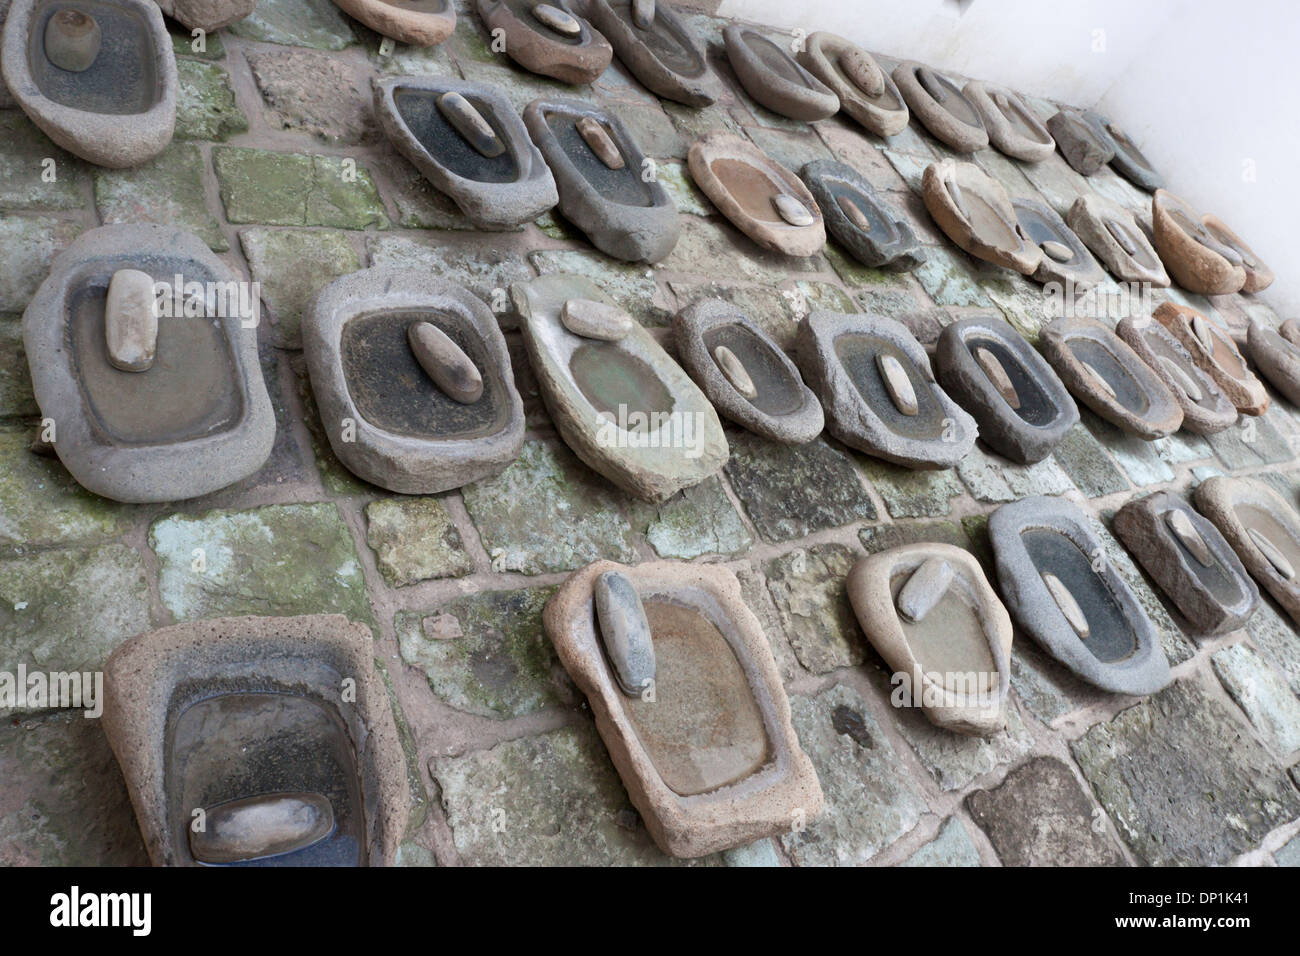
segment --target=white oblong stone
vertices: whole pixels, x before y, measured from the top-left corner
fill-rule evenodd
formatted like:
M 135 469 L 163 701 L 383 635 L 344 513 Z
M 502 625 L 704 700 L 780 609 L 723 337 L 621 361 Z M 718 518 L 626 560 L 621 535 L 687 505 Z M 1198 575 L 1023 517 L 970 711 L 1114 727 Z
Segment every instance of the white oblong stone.
M 593 586 L 593 594 L 601 640 L 616 680 L 625 694 L 638 697 L 654 679 L 656 668 L 655 653 L 649 624 L 635 586 L 627 576 L 617 571 L 607 571 L 597 577 Z
M 839 65 L 851 82 L 869 97 L 879 97 L 885 90 L 885 82 L 883 72 L 866 53 L 855 48 L 846 50 L 839 56 Z
M 955 571 L 944 559 L 932 557 L 925 560 L 911 575 L 900 591 L 896 600 L 896 607 L 901 617 L 911 623 L 920 623 L 941 600 L 953 581 Z
M 473 404 L 482 397 L 484 389 L 482 374 L 468 355 L 437 326 L 426 320 L 412 323 L 408 330 L 408 341 L 420 365 L 442 392 L 460 404 Z
M 956 210 L 963 219 L 970 223 L 970 215 L 965 205 L 962 191 L 955 177 L 950 177 L 945 180 L 945 187 L 953 203 Z
M 473 105 L 468 99 L 458 92 L 448 91 L 440 96 L 437 101 L 440 112 L 474 149 L 487 158 L 491 158 L 501 155 L 505 150 L 505 146 L 489 122 Z
M 1122 225 L 1111 220 L 1106 220 L 1105 225 L 1106 229 L 1127 255 L 1136 256 L 1137 252 L 1137 248 L 1128 233 L 1127 229 Z
M 196 861 L 211 864 L 229 864 L 280 855 L 309 847 L 328 837 L 335 825 L 333 809 L 327 797 L 318 793 L 273 793 L 228 802 L 207 810 L 203 832 L 188 831 L 191 853 Z
M 782 218 L 790 225 L 798 227 L 810 226 L 815 222 L 815 218 L 802 201 L 785 193 L 776 193 L 772 199 L 773 205 Z
M 1074 257 L 1073 251 L 1065 244 L 1052 240 L 1041 243 L 1041 247 L 1045 254 L 1058 262 L 1066 262 L 1070 260 Z
M 1172 510 L 1165 514 L 1165 523 L 1171 532 L 1202 566 L 1209 567 L 1214 564 L 1214 559 L 1205 540 L 1197 530 L 1190 518 L 1184 511 Z
M 626 164 L 623 156 L 603 125 L 593 117 L 583 117 L 575 124 L 578 131 L 588 146 L 608 169 L 617 170 L 624 168 Z
M 656 0 L 633 0 L 632 10 L 634 23 L 641 29 L 649 29 L 653 23 L 656 13 Z
M 1115 390 L 1111 385 L 1090 363 L 1080 360 L 1082 366 L 1104 392 L 1112 398 L 1117 398 L 1117 394 Z
M 1000 361 L 991 351 L 983 347 L 976 347 L 974 354 L 976 361 L 1000 395 L 1012 409 L 1018 409 L 1020 405 L 1020 400 L 1009 375 Z
M 1198 314 L 1192 317 L 1191 325 L 1194 334 L 1199 341 L 1209 352 L 1213 353 L 1215 348 L 1215 337 L 1208 323 L 1204 317 Z
M 94 64 L 100 51 L 102 40 L 101 28 L 92 16 L 74 9 L 63 9 L 54 14 L 47 23 L 43 40 L 45 55 L 54 66 L 69 72 L 84 72 Z
M 569 332 L 582 337 L 606 341 L 617 341 L 627 336 L 635 325 L 635 320 L 625 312 L 613 305 L 593 300 L 576 298 L 565 301 L 560 314 L 562 323 Z
M 898 411 L 907 416 L 916 416 L 919 411 L 919 403 L 909 375 L 903 365 L 895 356 L 884 353 L 877 353 L 877 367 L 891 399 Z
M 128 372 L 142 372 L 152 367 L 155 358 L 158 328 L 154 282 L 151 276 L 138 270 L 124 269 L 116 272 L 110 282 L 105 309 L 106 346 L 110 363 L 117 369 Z
M 713 354 L 716 362 L 726 378 L 735 389 L 748 400 L 757 397 L 757 391 L 750 376 L 739 358 L 726 345 L 719 345 L 715 349 Z
M 1167 356 L 1158 356 L 1158 360 L 1161 366 L 1175 382 L 1188 399 L 1194 402 L 1200 402 L 1203 397 L 1203 392 L 1194 380 L 1175 362 Z
M 854 226 L 864 232 L 871 232 L 872 227 L 869 219 L 856 202 L 851 197 L 840 195 L 837 199 L 837 203 L 846 216 Z
M 1041 576 L 1055 602 L 1070 625 L 1081 638 L 1085 638 L 1091 634 L 1086 616 L 1072 594 L 1063 582 L 1056 576 L 1050 572 L 1041 572 Z
M 1289 581 L 1295 579 L 1295 569 L 1284 555 L 1264 533 L 1255 528 L 1249 528 L 1248 533 L 1253 542 L 1281 577 Z
M 581 31 L 581 25 L 578 20 L 562 9 L 551 4 L 541 3 L 532 8 L 532 14 L 540 23 L 557 32 L 569 36 L 577 36 Z

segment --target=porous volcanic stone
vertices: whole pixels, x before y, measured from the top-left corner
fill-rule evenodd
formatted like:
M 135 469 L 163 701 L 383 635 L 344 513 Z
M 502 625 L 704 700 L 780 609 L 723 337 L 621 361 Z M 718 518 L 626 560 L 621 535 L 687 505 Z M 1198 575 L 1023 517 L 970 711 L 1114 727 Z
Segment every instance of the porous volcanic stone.
M 1205 214 L 1201 221 L 1206 230 L 1218 241 L 1236 252 L 1241 258 L 1246 274 L 1246 279 L 1240 291 L 1252 294 L 1260 292 L 1272 285 L 1275 278 L 1273 270 L 1263 263 L 1247 244 L 1219 218 L 1211 214 Z
M 894 80 L 869 54 L 842 37 L 819 30 L 806 38 L 804 48 L 798 55 L 799 63 L 837 96 L 840 102 L 840 109 L 877 136 L 890 137 L 899 134 L 907 127 L 910 113 Z M 864 77 L 875 82 L 870 88 L 858 79 Z
M 1156 251 L 1130 212 L 1117 204 L 1095 194 L 1078 197 L 1067 213 L 1066 223 L 1117 278 L 1129 282 L 1143 282 L 1165 288 L 1171 283 L 1168 274 Z
M 825 225 L 831 236 L 862 264 L 891 271 L 911 271 L 925 261 L 926 254 L 906 216 L 901 216 L 883 202 L 869 182 L 849 165 L 829 160 L 817 160 L 804 165 L 800 175 L 822 212 Z
M 1193 496 L 1197 509 L 1216 526 L 1253 578 L 1267 590 L 1296 623 L 1300 625 L 1300 576 L 1288 578 L 1281 574 L 1260 548 L 1250 531 L 1256 528 L 1289 561 L 1293 569 L 1300 573 L 1300 518 L 1292 503 L 1261 481 L 1215 476 L 1204 481 L 1196 489 Z
M 1116 333 L 1161 379 L 1183 410 L 1182 428 L 1193 433 L 1203 435 L 1215 434 L 1235 424 L 1238 418 L 1237 409 L 1215 382 L 1194 360 L 1182 343 L 1163 325 L 1146 316 L 1122 319 L 1116 327 Z M 1191 392 L 1185 386 L 1191 383 Z
M 116 650 L 105 667 L 104 731 L 122 769 L 149 856 L 155 866 L 196 865 L 185 839 L 192 807 L 180 806 L 171 774 L 185 754 L 172 753 L 172 728 L 189 707 L 217 695 L 276 695 L 312 703 L 328 712 L 353 749 L 347 760 L 355 777 L 355 830 L 362 841 L 355 851 L 368 865 L 393 865 L 410 806 L 406 765 L 387 691 L 375 668 L 370 629 L 336 614 L 281 618 L 259 617 L 226 618 L 176 625 L 136 636 Z M 241 784 L 267 791 L 292 789 L 292 766 L 277 765 L 240 781 L 238 757 L 228 757 L 230 778 L 212 781 L 220 790 Z M 258 793 L 212 796 L 216 802 Z M 340 695 L 342 686 L 350 686 L 354 692 Z M 220 748 L 222 739 L 204 742 Z
M 1092 176 L 1114 158 L 1114 145 L 1109 137 L 1104 137 L 1075 110 L 1061 110 L 1047 120 L 1046 127 L 1054 138 L 1057 146 L 1071 168 L 1083 176 Z
M 1077 399 L 1103 418 L 1127 432 L 1149 441 L 1177 432 L 1183 421 L 1182 408 L 1161 377 L 1110 329 L 1091 319 L 1059 318 L 1042 329 L 1039 341 L 1043 352 L 1063 382 Z
M 951 400 L 936 382 L 925 350 L 900 322 L 881 316 L 814 311 L 801 323 L 797 335 L 797 359 L 808 383 L 821 400 L 831 434 L 846 444 L 880 458 L 914 469 L 951 468 L 971 451 L 978 430 L 974 420 Z M 899 362 L 914 390 L 919 413 L 908 416 L 892 402 L 876 357 L 889 355 Z
M 1152 221 L 1155 246 L 1168 272 L 1178 284 L 1189 291 L 1204 295 L 1226 295 L 1241 290 L 1246 283 L 1247 273 L 1241 256 L 1233 249 L 1214 238 L 1185 200 L 1162 189 L 1156 189 L 1152 203 Z
M 506 96 L 495 87 L 436 76 L 396 77 L 375 81 L 375 111 L 394 146 L 413 163 L 434 187 L 448 195 L 477 226 L 488 228 L 511 228 L 534 220 L 557 203 L 559 199 L 553 175 Z M 449 91 L 463 95 L 490 124 L 506 148 L 503 154 L 490 159 L 481 155 L 445 119 L 438 108 L 438 98 Z
M 979 113 L 971 102 L 951 80 L 927 66 L 913 62 L 905 62 L 896 67 L 892 75 L 897 87 L 911 111 L 935 137 L 959 153 L 972 153 L 989 146 L 989 137 Z
M 1213 524 L 1194 510 L 1186 499 L 1173 492 L 1160 491 L 1144 497 L 1131 500 L 1115 514 L 1114 532 L 1185 616 L 1197 633 L 1222 634 L 1243 627 L 1258 606 L 1258 591 L 1237 556 Z M 1203 543 L 1209 555 L 1199 555 L 1184 544 L 1169 524 L 1173 514 L 1182 514 Z M 1208 565 L 1200 559 L 1209 556 Z
M 1041 249 L 1024 235 L 1013 207 L 1003 186 L 975 164 L 944 160 L 927 166 L 922 177 L 922 194 L 927 210 L 946 235 L 963 250 L 975 257 L 1032 276 L 1040 266 L 1044 255 Z
M 1163 179 L 1129 137 L 1106 117 L 1093 111 L 1086 111 L 1082 117 L 1107 144 L 1114 153 L 1109 161 L 1110 166 L 1135 185 L 1149 193 L 1163 186 Z
M 576 337 L 564 327 L 560 314 L 565 302 L 578 297 L 614 305 L 598 286 L 585 277 L 556 273 L 510 287 L 512 299 L 521 321 L 524 340 L 540 392 L 559 434 L 582 461 L 620 487 L 643 500 L 661 502 L 683 488 L 700 483 L 723 467 L 730 454 L 716 411 L 699 389 L 646 330 L 638 326 L 619 341 L 603 341 Z
M 814 440 L 824 427 L 824 412 L 815 394 L 804 383 L 797 367 L 775 342 L 738 307 L 718 297 L 698 300 L 677 314 L 672 325 L 680 362 L 723 416 L 768 439 L 788 444 L 801 444 Z M 721 368 L 715 354 L 718 347 L 726 347 L 739 360 L 755 386 L 757 394 L 750 399 L 740 392 Z
M 244 18 L 253 12 L 257 0 L 156 0 L 163 14 L 174 19 L 188 28 L 212 32 Z
M 1045 359 L 1018 333 L 1002 319 L 990 316 L 966 319 L 948 325 L 940 335 L 935 353 L 935 365 L 942 387 L 978 422 L 980 438 L 996 451 L 1021 464 L 1031 464 L 1045 459 L 1079 420 L 1078 408 L 1067 390 Z M 986 351 L 1005 372 L 1016 398 L 1014 407 L 975 355 L 977 349 Z
M 624 123 L 613 113 L 573 99 L 537 99 L 524 110 L 524 121 L 534 142 L 550 166 L 558 187 L 561 214 L 585 232 L 596 247 L 611 257 L 628 261 L 657 262 L 670 254 L 680 236 L 680 221 L 674 201 L 656 177 L 646 182 L 647 159 Z M 604 130 L 623 163 L 616 170 L 603 161 L 582 136 L 577 124 L 591 120 Z
M 46 57 L 41 37 L 56 0 L 13 0 L 5 23 L 0 55 L 3 80 L 17 104 L 45 134 L 59 146 L 96 165 L 118 169 L 138 165 L 162 153 L 174 135 L 179 82 L 173 45 L 157 4 L 147 0 L 85 0 L 76 8 L 95 17 L 107 34 L 102 55 L 83 73 L 70 73 L 52 65 Z
M 379 267 L 338 278 L 324 289 L 302 327 L 303 346 L 321 422 L 335 455 L 358 477 L 402 494 L 435 494 L 499 473 L 520 453 L 525 425 L 522 402 L 516 389 L 509 355 L 496 318 L 483 302 L 459 286 L 421 272 Z M 472 404 L 462 404 L 441 391 L 420 366 L 407 338 L 410 324 L 427 320 L 442 330 L 474 362 L 484 382 L 484 395 Z
M 732 23 L 722 31 L 729 62 L 747 92 L 754 100 L 776 113 L 793 119 L 811 122 L 828 118 L 840 110 L 839 97 L 819 79 L 803 67 L 782 47 L 754 29 Z
M 664 98 L 698 108 L 710 106 L 719 96 L 719 84 L 708 65 L 703 48 L 683 18 L 664 0 L 657 0 L 654 19 L 648 29 L 637 26 L 633 19 L 633 0 L 588 0 L 586 14 L 592 23 L 610 42 L 621 63 L 650 91 Z
M 823 797 L 816 771 L 801 747 L 791 721 L 790 706 L 763 627 L 745 603 L 736 575 L 719 565 L 654 562 L 630 568 L 602 560 L 572 575 L 546 605 L 544 627 L 567 671 L 588 698 L 598 730 L 633 802 L 658 846 L 675 857 L 697 857 L 786 832 L 798 815 L 811 822 L 822 812 Z M 636 586 L 650 620 L 657 664 L 653 700 L 626 696 L 604 657 L 593 611 L 595 578 L 610 570 L 624 574 Z
M 1031 277 L 1042 284 L 1055 283 L 1061 285 L 1069 298 L 1071 289 L 1085 291 L 1106 281 L 1106 275 L 1083 242 L 1046 202 L 1030 198 L 1019 198 L 1011 202 L 1022 232 L 1044 252 L 1039 265 Z M 1062 262 L 1048 251 L 1054 243 L 1069 249 L 1070 257 Z
M 1004 154 L 1023 161 L 1033 163 L 1044 161 L 1052 156 L 1056 149 L 1055 140 L 1038 116 L 1018 94 L 1007 88 L 973 80 L 964 85 L 963 94 L 979 113 L 991 144 Z
M 525 69 L 571 84 L 590 84 L 607 69 L 613 57 L 613 50 L 608 40 L 574 12 L 569 0 L 544 0 L 550 5 L 572 16 L 579 28 L 577 33 L 570 35 L 551 28 L 541 22 L 532 12 L 539 0 L 477 0 L 478 14 L 489 34 L 503 30 L 506 54 Z
M 1187 350 L 1196 364 L 1209 375 L 1242 414 L 1260 416 L 1267 410 L 1270 400 L 1263 383 L 1251 372 L 1235 342 L 1228 333 L 1196 310 L 1173 302 L 1165 302 L 1155 309 L 1152 317 L 1167 328 Z M 1212 346 L 1201 340 L 1202 333 L 1210 338 Z
M 815 200 L 804 184 L 793 172 L 771 159 L 748 141 L 731 133 L 715 132 L 702 137 L 691 146 L 688 158 L 689 169 L 696 183 L 714 204 L 734 225 L 764 248 L 791 256 L 806 257 L 815 255 L 825 246 L 826 234 L 822 216 Z M 814 221 L 802 226 L 790 224 L 778 211 L 774 200 L 781 195 L 789 196 L 805 206 Z
M 1006 700 L 1009 690 L 1012 631 L 1011 619 L 972 553 L 947 544 L 922 543 L 895 547 L 859 560 L 848 577 L 847 590 L 861 628 L 893 673 L 892 683 L 905 674 L 910 686 L 911 706 L 920 706 L 934 725 L 963 734 L 990 736 L 1004 729 Z M 919 620 L 909 620 L 898 604 L 921 570 L 945 566 L 950 570 L 928 586 L 942 594 L 926 596 L 935 602 Z
M 456 11 L 452 0 L 334 0 L 335 4 L 349 15 L 382 35 L 412 46 L 435 46 L 450 37 L 456 27 Z
M 1273 386 L 1294 404 L 1300 404 L 1300 346 L 1267 326 L 1257 318 L 1252 318 L 1248 326 L 1247 349 L 1252 363 Z
M 136 269 L 171 285 L 178 274 L 187 282 L 219 283 L 223 292 L 236 289 L 240 279 L 196 237 L 179 229 L 154 225 L 115 225 L 84 232 L 57 260 L 24 314 L 23 337 L 35 395 L 43 414 L 57 422 L 56 454 L 80 484 L 99 495 L 127 502 L 163 502 L 200 496 L 247 478 L 264 465 L 274 445 L 275 419 L 259 362 L 255 328 L 245 328 L 234 299 L 221 298 L 225 308 L 204 308 L 205 317 L 163 316 L 159 322 L 156 358 L 148 372 L 121 372 L 110 365 L 103 326 L 107 289 L 115 272 Z
M 1044 649 L 1084 681 L 1114 693 L 1146 695 L 1163 688 L 1171 678 L 1159 634 L 1119 570 L 1109 560 L 1085 513 L 1065 499 L 1039 496 L 1024 499 L 1004 505 L 991 515 L 988 526 L 1001 592 L 1013 617 Z M 1082 639 L 1049 589 L 1043 574 L 1052 573 L 1069 591 L 1086 619 L 1088 636 Z

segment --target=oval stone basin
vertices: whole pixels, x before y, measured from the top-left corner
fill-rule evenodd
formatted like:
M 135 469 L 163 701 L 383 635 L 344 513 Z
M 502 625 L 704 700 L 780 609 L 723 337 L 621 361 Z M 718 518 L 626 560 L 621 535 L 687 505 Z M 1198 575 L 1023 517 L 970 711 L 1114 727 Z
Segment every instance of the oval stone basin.
M 1043 353 L 1074 396 L 1098 415 L 1127 432 L 1149 441 L 1177 431 L 1183 420 L 1182 407 L 1159 375 L 1110 329 L 1093 320 L 1061 318 L 1053 321 L 1042 330 L 1040 341 Z
M 393 99 L 402 120 L 424 148 L 455 175 L 482 182 L 501 183 L 511 182 L 518 178 L 519 166 L 515 156 L 508 149 L 494 157 L 487 157 L 473 147 L 450 122 L 438 106 L 439 91 L 400 87 L 394 91 Z M 485 99 L 471 92 L 465 97 L 492 127 L 496 136 L 504 142 L 508 139 L 508 134 Z
M 808 36 L 803 49 L 798 55 L 798 62 L 837 95 L 842 110 L 875 135 L 885 137 L 897 135 L 908 125 L 909 111 L 893 79 L 869 54 L 846 39 L 824 31 L 818 31 Z
M 122 116 L 146 112 L 162 98 L 162 88 L 154 56 L 154 42 L 149 18 L 140 11 L 129 6 L 97 0 L 48 0 L 36 6 L 28 39 L 28 61 L 32 75 L 41 92 L 53 102 L 81 111 Z M 90 68 L 81 72 L 69 72 L 52 64 L 45 52 L 44 39 L 48 22 L 57 13 L 64 10 L 74 10 L 91 15 L 102 31 L 101 52 Z
M 650 417 L 671 413 L 675 405 L 672 395 L 651 366 L 635 355 L 629 354 L 610 343 L 588 340 L 576 348 L 570 356 L 569 369 L 581 392 L 597 411 L 618 417 L 620 407 L 645 412 Z M 649 430 L 649 421 L 631 423 L 630 430 Z
M 1284 335 L 1287 330 L 1285 322 L 1280 332 L 1267 327 L 1261 320 L 1252 318 L 1248 326 L 1247 346 L 1253 366 L 1280 392 L 1294 404 L 1300 403 L 1300 348 Z
M 500 30 L 507 55 L 525 69 L 571 84 L 592 83 L 604 72 L 612 60 L 613 50 L 606 38 L 591 28 L 566 0 L 477 0 L 477 12 L 487 33 L 495 37 Z
M 845 333 L 834 340 L 835 354 L 864 402 L 872 408 L 890 431 L 909 438 L 921 440 L 936 440 L 944 433 L 944 410 L 921 373 L 912 363 L 906 353 L 893 342 L 878 336 L 867 334 Z M 879 370 L 878 356 L 883 355 L 896 357 L 910 380 L 917 399 L 918 409 L 914 415 L 907 415 L 897 407 Z
M 645 87 L 662 97 L 699 108 L 710 105 L 717 97 L 717 84 L 707 64 L 702 46 L 679 14 L 666 1 L 657 4 L 654 18 L 647 28 L 635 23 L 632 0 L 590 0 L 586 14 L 596 29 L 608 39 L 620 61 Z
M 1193 496 L 1197 509 L 1215 525 L 1257 583 L 1262 585 L 1296 623 L 1300 624 L 1300 519 L 1293 502 L 1262 481 L 1214 476 L 1198 485 Z
M 917 268 L 925 259 L 925 253 L 908 221 L 884 203 L 867 180 L 847 164 L 818 159 L 804 166 L 799 174 L 821 209 L 828 232 L 862 264 L 891 271 L 907 271 Z
M 1186 201 L 1163 189 L 1156 189 L 1152 201 L 1152 223 L 1155 246 L 1170 275 L 1183 289 L 1203 295 L 1226 295 L 1241 290 L 1247 281 L 1247 270 L 1236 251 L 1216 240 L 1202 224 L 1198 215 Z
M 733 24 L 724 29 L 723 36 L 729 62 L 745 90 L 756 102 L 780 115 L 809 122 L 828 118 L 840 110 L 839 97 L 796 61 L 790 53 L 757 30 Z
M 1025 236 L 1017 218 L 1017 213 L 1002 185 L 974 164 L 944 160 L 927 166 L 922 177 L 922 194 L 928 212 L 947 236 L 963 250 L 976 257 L 1027 275 L 1035 275 L 1044 257 L 1042 250 Z
M 161 866 L 392 866 L 410 809 L 406 767 L 387 692 L 375 669 L 370 630 L 337 614 L 299 617 L 208 619 L 147 632 L 125 642 L 111 655 L 105 669 L 104 731 L 121 768 L 152 863 Z M 353 693 L 339 695 L 347 679 Z
M 1067 225 L 1118 279 L 1130 282 L 1148 282 L 1161 288 L 1169 285 L 1169 277 L 1158 255 L 1130 212 L 1117 204 L 1095 195 L 1076 198 L 1066 217 Z
M 1194 633 L 1225 634 L 1244 626 L 1258 605 L 1258 592 L 1238 557 L 1213 524 L 1194 510 L 1186 498 L 1171 492 L 1157 492 L 1128 502 L 1114 517 L 1114 532 L 1181 611 Z
M 336 4 L 347 13 L 381 35 L 414 46 L 433 46 L 444 42 L 454 31 L 456 24 L 456 11 L 452 0 L 335 0 Z
M 1006 88 L 974 80 L 967 82 L 963 91 L 966 98 L 978 112 L 992 144 L 1004 154 L 1026 162 L 1039 162 L 1050 158 L 1056 147 L 1055 140 L 1042 122 L 1017 93 Z
M 1184 417 L 1182 427 L 1193 433 L 1205 435 L 1217 433 L 1235 424 L 1237 420 L 1237 410 L 1210 376 L 1197 365 L 1185 347 L 1167 328 L 1151 318 L 1125 318 L 1117 325 L 1116 332 L 1161 379 L 1182 408 Z
M 941 333 L 935 355 L 936 370 L 946 391 L 976 418 L 981 439 L 993 449 L 1019 463 L 1032 463 L 1044 459 L 1079 419 L 1077 408 L 1066 389 L 1044 358 L 1004 321 L 995 317 L 965 319 L 948 325 Z
M 710 355 L 715 355 L 719 345 L 728 348 L 740 361 L 752 380 L 757 393 L 751 401 L 761 411 L 771 416 L 789 415 L 799 410 L 804 405 L 804 387 L 800 378 L 773 351 L 771 344 L 755 330 L 741 324 L 734 323 L 710 329 L 703 337 L 704 344 Z
M 1261 415 L 1268 409 L 1270 398 L 1262 383 L 1247 366 L 1236 344 L 1227 332 L 1193 308 L 1166 301 L 1154 310 L 1153 318 L 1167 328 L 1187 350 L 1196 364 L 1209 376 L 1239 412 L 1249 415 Z
M 1089 517 L 1076 505 L 1065 499 L 1041 496 L 1025 498 L 1000 507 L 990 518 L 989 529 L 1001 592 L 1012 616 L 1046 651 L 1083 680 L 1107 691 L 1134 695 L 1152 694 L 1170 682 L 1169 668 L 1156 629 L 1104 547 Z
M 544 628 L 564 668 L 588 700 L 599 733 L 630 797 L 659 848 L 676 857 L 698 857 L 788 830 L 790 815 L 801 809 L 810 820 L 820 813 L 824 801 L 816 774 L 793 729 L 786 693 L 761 624 L 746 604 L 735 574 L 721 565 L 650 562 L 631 567 L 601 560 L 572 574 L 548 602 L 543 615 Z M 636 592 L 650 630 L 655 666 L 653 682 L 638 694 L 626 693 L 608 656 L 596 612 L 595 584 L 611 571 L 623 577 Z
M 916 116 L 935 137 L 957 152 L 970 153 L 988 147 L 989 137 L 978 111 L 955 84 L 945 76 L 922 64 L 905 62 L 898 65 L 892 75 L 912 115 Z
M 1081 240 L 1049 205 L 1042 201 L 1030 199 L 1016 199 L 1011 203 L 1023 235 L 1044 250 L 1039 266 L 1032 275 L 1035 280 L 1044 283 L 1052 282 L 1061 284 L 1069 295 L 1072 285 L 1074 290 L 1085 291 L 1105 281 L 1107 277 Z M 1054 245 L 1069 251 L 1068 259 L 1060 260 L 1048 252 Z

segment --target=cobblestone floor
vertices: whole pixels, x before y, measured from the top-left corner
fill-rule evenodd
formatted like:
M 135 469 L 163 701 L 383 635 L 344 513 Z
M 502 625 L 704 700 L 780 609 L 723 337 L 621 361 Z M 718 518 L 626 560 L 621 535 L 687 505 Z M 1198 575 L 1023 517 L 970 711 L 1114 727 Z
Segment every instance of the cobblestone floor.
M 720 49 L 720 19 L 691 16 L 730 92 L 701 112 L 658 101 L 615 64 L 590 89 L 568 88 L 518 70 L 488 49 L 477 18 L 463 3 L 455 36 L 439 49 L 378 55 L 379 37 L 342 16 L 328 0 L 261 0 L 253 17 L 211 38 L 200 54 L 177 32 L 182 94 L 176 142 L 154 163 L 129 171 L 96 170 L 57 150 L 14 108 L 0 110 L 0 669 L 95 669 L 124 638 L 155 626 L 217 615 L 340 612 L 370 625 L 405 736 L 417 805 L 399 858 L 408 865 L 516 863 L 665 864 L 626 797 L 583 702 L 541 632 L 540 609 L 565 574 L 596 558 L 722 561 L 740 576 L 788 684 L 797 730 L 821 777 L 828 809 L 809 829 L 701 861 L 735 865 L 1300 863 L 1300 638 L 1268 598 L 1245 631 L 1201 641 L 1108 536 L 1106 541 L 1162 630 L 1177 682 L 1146 701 L 1116 697 L 1080 685 L 1018 635 L 1008 731 L 988 741 L 954 736 L 888 704 L 888 674 L 852 619 L 842 581 L 856 556 L 912 540 L 952 541 L 987 559 L 986 515 L 1001 503 L 1032 494 L 1064 495 L 1087 505 L 1104 523 L 1135 492 L 1185 490 L 1213 473 L 1256 474 L 1297 501 L 1300 412 L 1277 395 L 1261 420 L 1207 440 L 1181 434 L 1152 444 L 1130 439 L 1088 414 L 1050 459 L 1022 468 L 979 448 L 953 472 L 909 473 L 824 440 L 790 450 L 730 429 L 733 456 L 723 473 L 657 507 L 631 500 L 580 465 L 558 438 L 532 384 L 517 332 L 507 333 L 529 419 L 525 452 L 503 475 L 436 498 L 398 498 L 353 479 L 328 451 L 306 381 L 298 328 L 305 307 L 328 279 L 370 264 L 410 264 L 450 278 L 490 300 L 512 281 L 558 270 L 588 274 L 651 327 L 702 295 L 722 295 L 740 304 L 786 345 L 809 308 L 876 311 L 905 320 L 924 342 L 960 316 L 999 311 L 1031 340 L 1046 317 L 1040 288 L 943 244 L 917 194 L 922 169 L 948 152 L 916 125 L 885 143 L 836 118 L 809 126 L 769 114 L 740 91 Z M 36 415 L 21 344 L 20 315 L 56 253 L 82 231 L 107 222 L 181 223 L 262 284 L 271 319 L 262 329 L 262 356 L 280 427 L 273 458 L 257 476 L 207 498 L 171 506 L 122 507 L 82 492 L 57 462 L 27 452 Z M 386 144 L 370 111 L 370 77 L 389 72 L 451 74 L 502 85 L 518 108 L 543 92 L 576 96 L 614 108 L 655 158 L 684 215 L 682 240 L 656 268 L 612 262 L 551 215 L 514 233 L 478 233 Z M 861 170 L 931 243 L 929 262 L 913 276 L 862 269 L 836 248 L 799 262 L 761 252 L 716 214 L 684 173 L 684 155 L 695 136 L 721 127 L 739 131 L 787 166 L 834 156 Z M 0 863 L 142 863 L 145 857 L 118 770 L 96 722 L 49 712 L 8 717 L 0 727 Z M 974 158 L 1015 195 L 1040 195 L 1060 212 L 1089 189 L 1119 202 L 1149 223 L 1149 198 L 1108 170 L 1083 180 L 1059 156 L 1032 168 L 985 149 Z M 1174 290 L 1165 294 L 1239 328 L 1249 315 L 1278 321 L 1263 300 L 1235 295 L 1208 300 Z M 194 547 L 209 555 L 205 574 L 190 570 Z M 44 158 L 56 160 L 57 182 L 42 179 Z M 1056 107 L 1030 99 L 1044 118 Z

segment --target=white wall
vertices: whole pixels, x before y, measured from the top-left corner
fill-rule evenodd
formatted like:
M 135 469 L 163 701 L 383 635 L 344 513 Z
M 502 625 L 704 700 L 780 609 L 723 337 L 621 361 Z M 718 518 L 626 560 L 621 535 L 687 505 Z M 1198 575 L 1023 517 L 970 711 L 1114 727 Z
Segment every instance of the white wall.
M 898 58 L 912 59 L 1082 107 L 1097 106 L 1127 131 L 1166 178 L 1168 186 L 1202 210 L 1217 214 L 1244 238 L 1279 276 L 1264 298 L 1286 317 L 1300 314 L 1300 176 L 1300 3 L 1283 0 L 970 0 L 959 15 L 956 0 L 722 0 L 718 14 L 783 27 L 838 32 L 869 50 Z M 1253 168 L 1254 181 L 1242 175 Z

